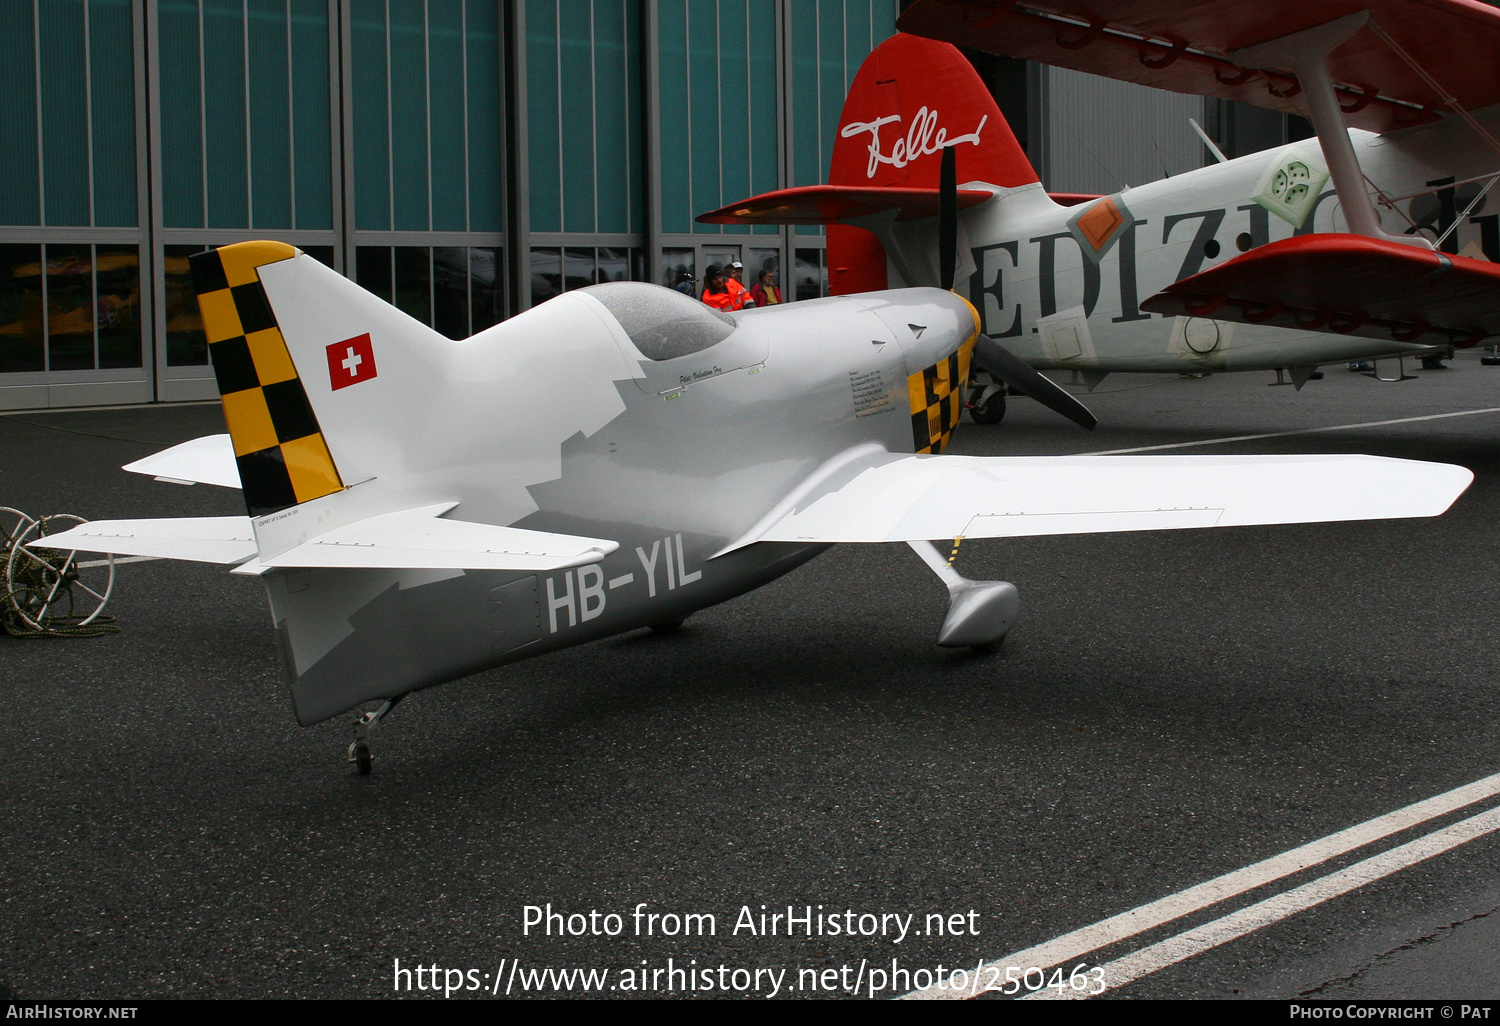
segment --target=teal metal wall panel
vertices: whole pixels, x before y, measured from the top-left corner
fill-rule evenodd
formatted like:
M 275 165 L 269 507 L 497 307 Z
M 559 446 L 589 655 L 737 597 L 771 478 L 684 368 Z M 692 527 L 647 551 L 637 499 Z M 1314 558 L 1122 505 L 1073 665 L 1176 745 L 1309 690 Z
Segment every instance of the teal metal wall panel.
M 531 231 L 556 232 L 562 230 L 561 160 L 558 62 L 559 14 L 555 0 L 527 0 L 525 21 L 527 34 L 526 57 L 529 173 L 528 182 Z
M 80 70 L 86 67 L 85 18 L 83 0 L 50 0 L 38 7 L 41 61 L 42 179 L 45 198 L 45 218 L 48 225 L 88 226 L 91 222 L 89 190 L 90 162 L 87 77 Z
M 328 230 L 333 227 L 332 208 L 332 157 L 328 11 L 326 0 L 291 0 L 289 28 L 291 63 L 293 166 L 292 171 L 295 190 L 295 228 Z
M 590 232 L 595 230 L 596 207 L 594 190 L 595 160 L 593 103 L 596 92 L 593 63 L 593 3 L 586 0 L 564 0 L 558 4 L 557 32 L 559 80 L 556 84 L 560 118 L 559 133 L 563 204 L 563 231 Z
M 362 230 L 389 230 L 391 226 L 390 208 L 389 99 L 387 84 L 387 40 L 385 3 L 381 0 L 354 0 L 352 7 L 352 80 L 354 200 L 356 227 Z
M 41 220 L 37 138 L 36 39 L 32 5 L 19 3 L 0 3 L 0 40 L 5 40 L 6 58 L 0 61 L 0 138 L 6 141 L 0 148 L 0 178 L 7 186 L 0 190 L 0 225 L 37 225 Z M 0 308 L 0 317 L 7 316 Z
M 426 26 L 424 0 L 389 0 L 389 68 L 391 155 L 392 229 L 407 231 L 422 231 L 430 228 L 429 204 Z
M 500 47 L 498 6 L 491 0 L 466 0 L 467 95 L 469 226 L 470 231 L 499 232 L 503 230 L 504 197 L 502 191 L 503 150 L 502 145 L 502 102 L 500 90 Z
M 94 225 L 126 227 L 138 224 L 135 130 L 136 131 L 132 15 L 130 0 L 89 0 L 91 127 L 93 153 Z
M 204 70 L 204 107 L 206 183 L 206 228 L 248 228 L 248 182 L 244 60 L 244 28 L 241 4 L 235 0 L 202 0 L 202 41 Z
M 660 176 L 661 186 L 660 204 L 662 230 L 672 234 L 692 231 L 693 217 L 690 184 L 690 152 L 687 44 L 687 0 L 659 0 L 658 27 L 659 125 Z
M 247 0 L 245 34 L 247 42 L 246 70 L 249 129 L 250 211 L 249 224 L 257 228 L 292 228 L 291 179 L 292 159 L 291 104 L 286 0 Z
M 466 205 L 468 164 L 466 160 L 464 26 L 466 12 L 464 4 L 448 2 L 428 5 L 429 102 L 431 131 L 431 189 L 432 229 L 442 231 L 462 231 L 467 229 Z
M 204 227 L 202 145 L 201 75 L 199 45 L 199 10 L 197 0 L 161 0 L 158 16 L 160 104 L 161 187 L 164 224 L 170 227 L 193 228 Z

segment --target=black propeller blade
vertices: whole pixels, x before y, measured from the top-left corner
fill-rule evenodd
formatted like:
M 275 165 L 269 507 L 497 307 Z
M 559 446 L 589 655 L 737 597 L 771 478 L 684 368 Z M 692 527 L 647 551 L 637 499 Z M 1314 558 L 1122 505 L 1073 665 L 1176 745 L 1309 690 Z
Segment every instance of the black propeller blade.
M 941 158 L 938 230 L 938 242 L 940 265 L 940 288 L 952 291 L 954 284 L 956 265 L 957 229 L 957 188 L 956 153 L 951 145 L 942 150 Z
M 1041 374 L 989 336 L 979 334 L 973 359 L 977 364 L 999 380 L 1036 400 L 1087 430 L 1092 430 L 1097 424 L 1096 418 L 1078 399 Z M 941 157 L 938 223 L 938 240 L 941 288 L 953 290 L 956 272 L 957 228 L 957 178 L 955 150 L 949 145 L 943 149 Z
M 1078 399 L 1041 374 L 989 336 L 979 333 L 973 359 L 978 365 L 995 377 L 1038 401 L 1087 430 L 1092 430 L 1097 424 L 1096 418 Z

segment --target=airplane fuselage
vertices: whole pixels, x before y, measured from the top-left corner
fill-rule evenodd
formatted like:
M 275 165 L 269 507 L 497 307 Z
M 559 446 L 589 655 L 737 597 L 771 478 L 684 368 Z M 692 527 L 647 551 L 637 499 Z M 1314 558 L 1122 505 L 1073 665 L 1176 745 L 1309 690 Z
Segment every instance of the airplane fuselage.
M 1125 222 L 1097 262 L 1069 225 L 1085 207 L 1059 207 L 1036 185 L 997 191 L 996 198 L 960 215 L 973 263 L 965 291 L 982 315 L 983 330 L 1037 367 L 1100 371 L 1230 371 L 1318 365 L 1419 348 L 1397 342 L 1185 317 L 1165 317 L 1140 310 L 1139 303 L 1173 283 L 1267 243 L 1303 234 L 1348 231 L 1332 182 L 1320 183 L 1312 212 L 1298 228 L 1254 199 L 1269 165 L 1297 152 L 1323 162 L 1317 139 L 1307 139 L 1112 194 Z M 1354 130 L 1352 136 L 1364 173 L 1394 205 L 1376 204 L 1387 232 L 1407 233 L 1416 221 L 1446 232 L 1482 184 L 1453 185 L 1495 169 L 1466 127 L 1449 121 L 1381 135 Z M 1442 249 L 1500 259 L 1500 198 L 1489 196 L 1451 232 Z M 1500 113 L 1480 117 L 1493 129 L 1500 128 Z

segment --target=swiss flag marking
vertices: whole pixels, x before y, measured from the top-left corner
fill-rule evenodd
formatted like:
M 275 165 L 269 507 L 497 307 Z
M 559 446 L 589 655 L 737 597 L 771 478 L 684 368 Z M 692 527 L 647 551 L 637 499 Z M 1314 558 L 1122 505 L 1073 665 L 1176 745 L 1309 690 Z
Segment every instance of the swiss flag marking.
M 326 348 L 331 386 L 335 390 L 367 380 L 375 378 L 377 374 L 371 336 L 367 333 L 331 345 Z

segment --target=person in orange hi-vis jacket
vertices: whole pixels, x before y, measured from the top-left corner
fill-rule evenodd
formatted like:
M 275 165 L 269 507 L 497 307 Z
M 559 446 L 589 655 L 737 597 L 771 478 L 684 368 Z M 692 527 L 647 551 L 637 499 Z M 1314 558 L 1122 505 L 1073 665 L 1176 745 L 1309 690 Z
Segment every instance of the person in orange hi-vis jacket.
M 701 298 L 704 303 L 722 311 L 733 311 L 741 308 L 735 303 L 735 297 L 728 289 L 723 270 L 718 264 L 710 264 L 704 274 L 705 285 Z

